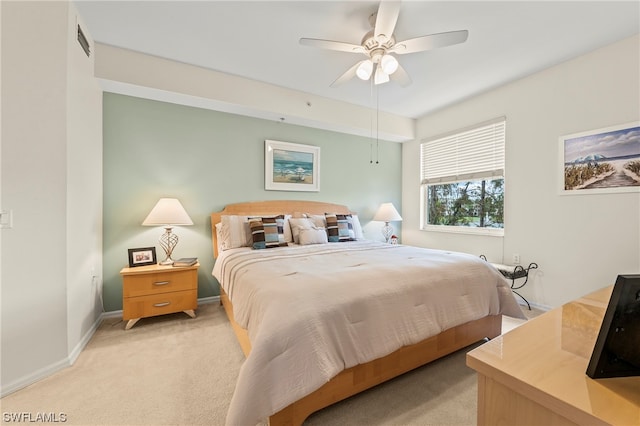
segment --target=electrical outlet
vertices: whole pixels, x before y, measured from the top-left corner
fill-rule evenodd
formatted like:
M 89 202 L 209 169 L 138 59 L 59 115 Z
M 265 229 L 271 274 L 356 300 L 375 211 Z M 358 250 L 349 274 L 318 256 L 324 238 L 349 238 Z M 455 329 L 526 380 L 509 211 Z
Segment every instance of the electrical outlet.
M 517 265 L 520 264 L 520 255 L 518 254 L 513 254 L 513 258 L 512 261 L 514 262 L 512 263 Z

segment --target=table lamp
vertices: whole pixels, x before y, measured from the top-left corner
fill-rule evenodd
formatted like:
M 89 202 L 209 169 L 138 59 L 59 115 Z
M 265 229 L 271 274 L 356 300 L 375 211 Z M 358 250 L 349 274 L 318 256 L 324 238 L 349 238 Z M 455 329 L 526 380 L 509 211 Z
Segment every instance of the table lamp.
M 174 225 L 193 225 L 193 222 L 177 198 L 161 198 L 157 203 L 143 222 L 142 226 L 164 226 L 165 232 L 159 237 L 159 242 L 166 254 L 166 259 L 159 264 L 164 265 L 170 265 L 174 262 L 171 256 L 173 251 L 179 240 L 177 235 L 171 232 Z
M 379 208 L 373 218 L 374 221 L 381 221 L 386 222 L 382 229 L 382 233 L 385 238 L 385 242 L 389 243 L 390 238 L 393 234 L 393 228 L 389 222 L 394 221 L 402 221 L 402 218 L 392 203 L 383 203 Z

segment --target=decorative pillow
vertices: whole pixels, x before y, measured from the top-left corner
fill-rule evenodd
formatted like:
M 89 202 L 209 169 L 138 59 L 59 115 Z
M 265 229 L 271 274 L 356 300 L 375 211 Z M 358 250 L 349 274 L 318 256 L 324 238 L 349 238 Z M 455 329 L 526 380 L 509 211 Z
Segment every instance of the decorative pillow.
M 328 242 L 338 242 L 351 241 L 355 240 L 355 236 L 352 227 L 350 231 L 350 224 L 348 218 L 352 215 L 334 214 L 326 213 L 325 217 L 327 225 Z
M 316 227 L 312 228 L 304 228 L 300 229 L 299 234 L 299 244 L 302 245 L 319 244 L 323 244 L 328 242 L 327 231 L 323 228 L 319 228 Z
M 252 237 L 252 249 L 265 249 L 266 247 L 264 228 L 261 218 L 250 218 L 248 222 Z
M 310 229 L 314 227 L 313 223 L 310 219 L 304 218 L 290 218 L 289 223 L 292 233 L 293 242 L 297 244 L 299 243 L 299 234 L 301 229 Z
M 324 215 L 305 214 L 305 218 L 306 217 L 312 221 L 313 225 L 317 227 L 326 228 L 327 224 L 326 225 L 325 215 Z
M 220 236 L 219 245 L 224 250 L 241 247 L 251 246 L 252 242 L 247 220 L 247 216 L 226 215 L 222 215 L 221 218 Z
M 252 237 L 252 247 L 255 249 L 261 249 L 285 246 L 289 245 L 284 239 L 284 215 L 280 215 L 275 217 L 249 218 L 249 225 Z

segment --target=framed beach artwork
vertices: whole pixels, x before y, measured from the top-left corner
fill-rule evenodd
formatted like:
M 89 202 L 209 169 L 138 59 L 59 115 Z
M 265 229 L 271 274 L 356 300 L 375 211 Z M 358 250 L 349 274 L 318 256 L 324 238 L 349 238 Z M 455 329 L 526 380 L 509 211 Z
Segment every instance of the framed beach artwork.
M 265 190 L 300 191 L 313 191 L 318 192 L 320 188 L 320 147 L 314 146 L 269 140 L 265 140 Z
M 560 163 L 560 194 L 580 194 L 640 192 L 640 122 L 634 122 L 560 137 L 559 151 Z

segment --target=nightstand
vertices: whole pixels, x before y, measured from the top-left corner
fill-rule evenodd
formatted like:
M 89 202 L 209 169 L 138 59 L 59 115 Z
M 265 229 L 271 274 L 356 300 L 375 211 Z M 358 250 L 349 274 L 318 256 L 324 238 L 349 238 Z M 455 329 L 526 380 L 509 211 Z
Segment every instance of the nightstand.
M 527 305 L 529 310 L 531 310 L 531 307 L 527 299 L 523 297 L 520 293 L 515 291 L 521 288 L 527 283 L 529 275 L 530 270 L 537 269 L 538 265 L 532 262 L 526 268 L 520 265 L 511 265 L 493 264 L 501 273 L 506 278 L 511 280 L 511 287 L 512 291 L 522 299 Z M 525 280 L 518 285 L 516 285 L 516 280 L 521 278 L 525 278 Z
M 538 265 L 533 262 L 526 268 L 520 265 L 508 265 L 493 263 L 491 263 L 503 276 L 511 281 L 511 290 L 526 303 L 529 310 L 531 310 L 531 306 L 527 299 L 522 296 L 517 290 L 523 287 L 528 281 L 529 274 L 530 270 L 537 269 Z M 525 278 L 523 282 L 516 286 L 516 279 Z M 483 260 L 488 261 L 485 255 L 479 255 Z
M 126 267 L 120 271 L 123 281 L 123 320 L 128 320 L 125 329 L 130 329 L 141 318 L 156 316 L 183 311 L 194 319 L 197 306 L 197 277 L 199 262 L 194 265 L 187 267 L 178 267 L 159 265 L 141 266 L 132 268 Z

